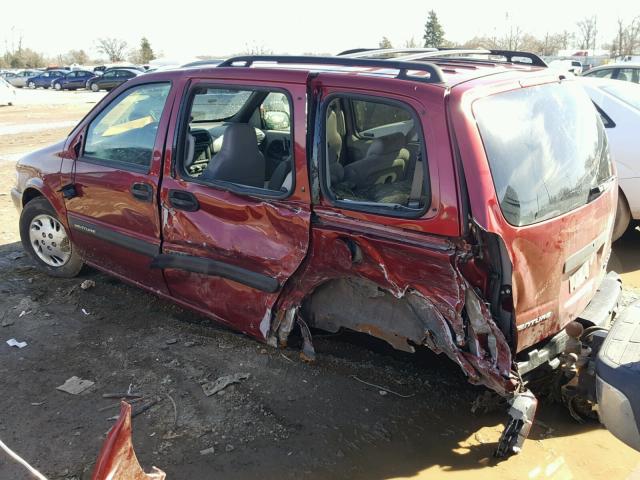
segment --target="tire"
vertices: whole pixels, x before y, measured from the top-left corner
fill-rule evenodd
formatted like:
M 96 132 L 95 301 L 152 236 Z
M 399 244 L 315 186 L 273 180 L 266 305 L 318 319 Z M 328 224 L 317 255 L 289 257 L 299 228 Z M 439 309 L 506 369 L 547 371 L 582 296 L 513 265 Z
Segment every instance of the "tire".
M 36 89 L 36 86 L 34 82 L 30 81 L 29 83 L 28 81 L 27 87 L 31 89 Z
M 90 87 L 90 88 L 93 92 L 97 92 L 99 91 L 99 87 L 96 83 L 92 83 Z
M 618 200 L 614 225 L 612 236 L 612 242 L 614 242 L 620 238 L 626 232 L 629 227 L 631 219 L 631 215 L 627 200 L 622 190 L 619 190 Z
M 62 90 L 62 87 L 60 83 L 55 83 L 54 85 L 54 89 L 58 91 Z
M 65 228 L 59 220 L 55 211 L 48 201 L 42 197 L 38 197 L 27 203 L 22 211 L 19 223 L 21 240 L 25 250 L 32 258 L 37 265 L 39 269 L 51 276 L 67 278 L 75 277 L 83 267 L 83 262 L 71 241 Z

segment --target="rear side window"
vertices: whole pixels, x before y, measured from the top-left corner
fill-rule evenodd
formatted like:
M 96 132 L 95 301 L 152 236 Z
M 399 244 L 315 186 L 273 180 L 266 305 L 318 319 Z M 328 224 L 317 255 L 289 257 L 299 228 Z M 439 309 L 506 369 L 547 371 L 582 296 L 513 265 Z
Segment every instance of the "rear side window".
M 382 98 L 352 96 L 341 94 L 326 102 L 324 118 L 324 145 L 323 188 L 329 199 L 342 208 L 396 216 L 419 216 L 426 208 L 430 199 L 427 162 L 419 120 L 408 105 Z M 352 126 L 357 130 L 358 135 L 353 135 Z
M 124 92 L 118 97 L 93 120 L 88 129 L 84 152 L 84 156 L 108 165 L 131 167 L 146 170 L 150 164 L 158 126 L 170 88 L 170 83 L 158 83 L 137 86 Z
M 382 103 L 358 100 L 352 100 L 351 103 L 354 114 L 354 120 L 356 129 L 359 134 L 365 136 L 375 137 L 377 133 L 385 133 L 379 129 L 385 129 L 393 128 L 396 124 L 405 122 L 412 122 L 412 115 L 404 108 L 392 106 Z
M 574 82 L 563 82 L 520 89 L 483 98 L 475 102 L 473 109 L 485 148 L 496 192 L 503 214 L 508 222 L 516 226 L 529 225 L 561 215 L 588 203 L 591 191 L 613 176 L 604 127 L 595 108 L 581 86 Z

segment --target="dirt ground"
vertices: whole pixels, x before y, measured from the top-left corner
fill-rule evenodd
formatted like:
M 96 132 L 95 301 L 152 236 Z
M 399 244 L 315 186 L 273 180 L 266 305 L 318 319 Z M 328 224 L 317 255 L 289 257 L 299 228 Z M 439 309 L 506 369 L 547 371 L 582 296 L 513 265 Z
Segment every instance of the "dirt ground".
M 640 479 L 640 454 L 622 444 L 596 423 L 576 424 L 561 406 L 542 402 L 532 434 L 521 454 L 499 463 L 492 456 L 505 418 L 504 407 L 471 413 L 473 403 L 485 390 L 468 385 L 460 371 L 446 359 L 421 351 L 412 356 L 395 352 L 378 342 L 353 334 L 314 336 L 318 359 L 312 366 L 299 361 L 297 349 L 275 350 L 93 270 L 85 269 L 77 280 L 52 279 L 38 272 L 24 254 L 18 238 L 17 217 L 8 192 L 14 181 L 13 165 L 17 156 L 63 137 L 72 127 L 23 130 L 18 125 L 79 120 L 93 104 L 70 93 L 47 92 L 29 105 L 0 108 L 0 324 L 0 371 L 0 439 L 52 479 L 88 479 L 99 449 L 118 411 L 114 400 L 101 398 L 104 393 L 127 391 L 129 387 L 158 402 L 133 420 L 134 443 L 139 460 L 148 471 L 154 464 L 167 472 L 169 479 L 301 479 L 384 479 L 407 478 L 494 479 Z M 623 273 L 626 301 L 637 297 L 640 287 L 640 232 L 634 231 L 617 244 L 610 264 Z M 249 378 L 211 397 L 204 396 L 202 382 L 235 373 L 248 373 Z M 96 382 L 86 393 L 73 396 L 55 389 L 73 375 Z M 0 452 L 0 480 L 27 479 L 25 472 Z M 55 95 L 68 95 L 69 105 L 47 105 L 47 97 Z M 358 379 L 410 396 L 404 398 L 361 383 Z M 9 337 L 29 343 L 23 350 L 7 346 Z M 95 280 L 95 286 L 84 291 L 78 285 L 85 280 Z

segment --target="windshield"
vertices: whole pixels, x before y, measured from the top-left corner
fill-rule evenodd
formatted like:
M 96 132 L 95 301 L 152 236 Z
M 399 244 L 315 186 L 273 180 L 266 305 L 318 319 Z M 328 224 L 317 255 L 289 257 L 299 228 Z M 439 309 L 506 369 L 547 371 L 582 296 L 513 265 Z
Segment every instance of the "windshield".
M 529 225 L 564 214 L 587 203 L 592 189 L 600 185 L 612 176 L 612 169 L 603 125 L 587 94 L 576 82 L 563 82 L 520 89 L 483 98 L 474 103 L 474 112 L 489 162 L 494 184 L 503 215 L 510 224 L 517 226 Z
M 600 88 L 615 97 L 640 111 L 640 85 L 629 82 L 621 81 L 616 81 Z
M 236 114 L 245 104 L 251 95 L 252 91 L 235 90 L 215 88 L 201 88 L 194 97 L 192 109 L 192 121 L 197 122 L 211 122 L 224 120 L 229 118 Z

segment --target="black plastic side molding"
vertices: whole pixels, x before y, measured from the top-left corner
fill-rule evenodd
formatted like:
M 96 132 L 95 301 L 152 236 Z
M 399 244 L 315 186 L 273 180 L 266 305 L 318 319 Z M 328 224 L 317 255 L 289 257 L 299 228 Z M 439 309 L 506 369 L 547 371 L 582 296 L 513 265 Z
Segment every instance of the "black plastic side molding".
M 276 279 L 263 274 L 257 273 L 247 269 L 222 262 L 204 258 L 180 254 L 161 254 L 154 257 L 150 266 L 152 268 L 169 269 L 177 269 L 206 275 L 217 276 L 229 279 L 267 293 L 275 293 L 281 287 Z

